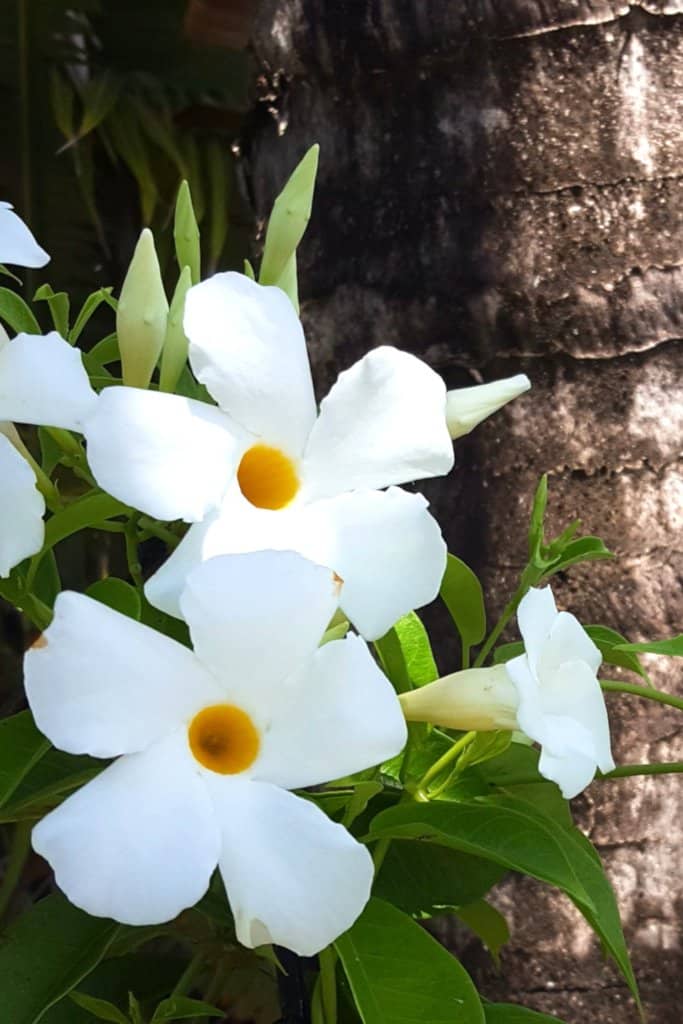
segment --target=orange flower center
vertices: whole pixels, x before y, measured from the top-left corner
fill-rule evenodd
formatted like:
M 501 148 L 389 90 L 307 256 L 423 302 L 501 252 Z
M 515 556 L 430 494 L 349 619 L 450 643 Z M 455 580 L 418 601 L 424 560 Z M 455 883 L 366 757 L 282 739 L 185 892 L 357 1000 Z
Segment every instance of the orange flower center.
M 195 716 L 189 726 L 188 737 L 191 750 L 197 761 L 205 767 L 220 774 L 237 774 L 248 768 L 255 760 L 259 752 L 260 742 L 259 734 L 249 715 L 238 707 L 226 704 L 206 707 Z
M 256 444 L 246 451 L 241 460 L 237 473 L 238 483 L 245 498 L 256 507 L 274 510 L 283 508 L 291 502 L 299 490 L 299 480 L 293 461 L 279 449 L 262 444 Z

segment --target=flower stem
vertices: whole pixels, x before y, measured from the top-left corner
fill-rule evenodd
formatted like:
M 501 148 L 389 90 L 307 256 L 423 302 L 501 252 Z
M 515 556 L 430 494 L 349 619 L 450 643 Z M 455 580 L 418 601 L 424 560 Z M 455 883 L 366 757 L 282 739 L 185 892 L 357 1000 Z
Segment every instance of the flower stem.
M 683 699 L 663 692 L 653 688 L 611 680 L 600 680 L 600 684 L 603 690 L 610 692 L 624 693 L 634 695 L 676 708 L 683 711 Z
M 599 773 L 596 779 L 605 780 L 645 775 L 675 774 L 679 773 L 683 773 L 683 762 L 662 762 L 664 763 L 622 765 L 610 772 L 603 774 Z
M 131 578 L 136 587 L 142 589 L 144 585 L 142 574 L 142 569 L 139 560 L 137 541 L 137 517 L 132 516 L 126 525 L 124 532 L 125 547 L 128 567 Z
M 426 788 L 431 781 L 437 776 L 457 758 L 464 749 L 473 741 L 476 736 L 476 731 L 471 731 L 466 733 L 461 737 L 435 762 L 431 766 L 423 776 L 419 782 L 416 791 L 416 799 L 429 799 L 426 792 Z
M 330 946 L 320 952 L 319 957 L 320 973 L 319 977 L 320 985 L 320 994 L 322 1006 L 324 1024 L 337 1024 L 337 994 L 336 973 L 337 955 L 333 947 Z

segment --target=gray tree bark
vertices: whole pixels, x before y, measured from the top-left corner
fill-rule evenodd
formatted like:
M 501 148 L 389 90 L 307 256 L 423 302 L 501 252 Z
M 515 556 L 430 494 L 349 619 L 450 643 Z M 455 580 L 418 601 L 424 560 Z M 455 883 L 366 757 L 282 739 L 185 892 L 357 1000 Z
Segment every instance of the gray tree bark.
M 388 342 L 422 355 L 454 386 L 525 370 L 534 390 L 458 445 L 458 466 L 450 479 L 425 486 L 452 548 L 483 574 L 494 618 L 524 561 L 524 538 L 531 494 L 541 472 L 550 472 L 552 524 L 560 528 L 577 515 L 617 553 L 615 561 L 573 571 L 556 586 L 558 600 L 586 623 L 605 622 L 634 639 L 669 634 L 683 627 L 683 476 L 681 469 L 683 427 L 683 236 L 680 211 L 683 188 L 683 0 L 377 0 L 325 3 L 321 0 L 261 0 L 255 43 L 262 64 L 263 114 L 247 141 L 246 164 L 258 211 L 264 216 L 283 180 L 310 143 L 321 142 L 321 165 L 314 217 L 300 255 L 302 313 L 312 347 L 320 390 L 370 346 Z M 680 777 L 596 783 L 575 805 L 580 823 L 600 850 L 617 894 L 651 1024 L 678 1023 L 683 995 L 680 949 L 681 861 Z M 514 931 L 497 978 L 476 945 L 457 934 L 455 942 L 486 995 L 525 1003 L 573 1022 L 638 1020 L 617 973 L 605 964 L 586 926 L 563 900 L 534 883 L 510 879 L 495 894 Z M 681 759 L 681 729 L 676 714 L 620 698 L 609 700 L 618 762 Z M 655 683 L 673 689 L 681 683 L 674 666 L 656 664 Z

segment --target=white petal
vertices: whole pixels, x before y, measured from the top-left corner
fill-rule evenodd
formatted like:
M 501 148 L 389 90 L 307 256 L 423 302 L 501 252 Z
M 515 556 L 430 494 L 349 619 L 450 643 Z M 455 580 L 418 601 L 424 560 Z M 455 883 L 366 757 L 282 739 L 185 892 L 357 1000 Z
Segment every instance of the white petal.
M 146 582 L 144 588 L 145 595 L 150 604 L 170 615 L 181 618 L 180 598 L 190 571 L 205 560 L 204 554 L 206 537 L 218 514 L 210 512 L 202 522 L 192 524 L 180 543 L 161 566 Z M 225 553 L 219 550 L 218 554 Z
M 199 708 L 222 697 L 220 691 L 190 650 L 151 628 L 137 622 L 84 595 L 66 591 L 57 597 L 53 622 L 25 657 L 25 683 L 28 700 L 38 726 L 60 750 L 106 757 L 138 751 L 190 718 Z
M 356 489 L 379 488 L 448 473 L 453 465 L 453 447 L 445 420 L 446 389 L 442 379 L 423 362 L 410 354 L 385 346 L 373 350 L 341 375 L 321 405 L 320 415 L 313 429 L 305 452 L 302 473 L 306 497 L 323 498 Z
M 292 552 L 261 551 L 244 555 L 229 555 L 207 560 L 191 572 L 180 601 L 183 615 L 189 626 L 196 655 L 226 687 L 230 697 L 248 709 L 257 709 L 261 718 L 265 708 L 273 710 L 283 695 L 283 681 L 315 650 L 337 606 L 339 586 L 330 569 L 312 563 Z
M 373 640 L 383 635 L 402 616 L 429 603 L 437 596 L 446 566 L 447 550 L 438 524 L 428 511 L 428 504 L 422 495 L 392 488 L 385 492 L 373 491 L 357 492 L 314 503 L 301 511 L 302 524 L 292 542 L 293 546 L 308 557 L 331 566 L 344 582 L 340 598 L 341 607 L 364 638 Z
M 264 750 L 254 770 L 254 777 L 275 783 L 289 789 L 320 784 L 376 765 L 399 753 L 405 744 L 407 735 L 405 720 L 394 690 L 374 661 L 364 641 L 354 635 L 326 644 L 287 683 L 287 702 L 274 718 L 272 725 L 264 740 Z
M 314 955 L 349 928 L 361 913 L 369 897 L 373 874 L 372 860 L 366 848 L 358 843 L 342 826 L 334 823 L 315 805 L 286 791 L 264 783 L 251 782 L 224 785 L 221 778 L 209 784 L 223 830 L 223 844 L 219 864 L 235 920 L 237 936 L 242 945 L 250 947 L 269 942 L 284 946 L 303 956 Z
M 315 418 L 316 409 L 309 363 L 302 327 L 289 299 L 280 288 L 261 286 L 240 273 L 221 273 L 189 290 L 185 302 L 184 330 L 190 342 L 189 355 L 193 371 L 222 408 L 254 434 L 295 456 L 300 456 Z
M 525 645 L 525 649 L 531 667 L 534 672 L 544 644 L 549 636 L 558 614 L 551 588 L 547 586 L 543 588 L 531 588 L 521 601 L 517 613 L 518 625 Z
M 545 778 L 555 782 L 559 786 L 564 798 L 568 800 L 576 796 L 591 783 L 594 778 L 596 768 L 595 761 L 582 755 L 574 753 L 568 756 L 558 757 L 553 756 L 545 746 L 541 751 L 538 765 L 540 774 Z
M 88 417 L 85 428 L 90 466 L 100 486 L 118 499 L 156 518 L 171 520 L 181 518 L 189 522 L 201 520 L 208 511 L 220 504 L 233 478 L 244 447 L 244 434 L 220 410 L 208 404 L 175 395 L 124 387 L 110 387 L 102 392 L 93 413 Z
M 0 432 L 0 480 L 2 484 L 2 499 L 0 503 L 0 577 L 8 576 L 12 568 L 41 549 L 44 537 L 43 515 L 45 511 L 45 504 L 42 496 L 37 490 L 35 476 L 30 466 L 4 435 Z
M 184 909 L 195 904 L 205 892 L 218 859 L 220 840 L 215 815 L 206 787 L 193 767 L 184 732 L 177 733 L 142 752 L 121 758 L 47 816 L 33 831 L 33 848 L 51 864 L 57 883 L 72 903 L 94 916 L 109 917 L 129 925 L 151 925 L 171 920 Z
M 11 204 L 4 202 L 0 202 L 0 263 L 16 265 L 29 268 L 38 268 L 44 266 L 50 259 L 49 255 L 39 246 L 30 230 L 17 214 L 13 212 Z
M 559 612 L 556 617 L 547 640 L 542 646 L 537 665 L 537 671 L 541 684 L 546 675 L 552 676 L 565 661 L 583 661 L 596 673 L 602 661 L 602 656 L 599 650 L 575 617 L 568 612 Z
M 16 422 L 81 430 L 84 418 L 96 403 L 97 397 L 89 382 L 88 376 L 83 365 L 80 351 L 70 345 L 56 332 L 51 332 L 45 336 L 21 334 L 0 348 L 0 419 L 12 420 Z

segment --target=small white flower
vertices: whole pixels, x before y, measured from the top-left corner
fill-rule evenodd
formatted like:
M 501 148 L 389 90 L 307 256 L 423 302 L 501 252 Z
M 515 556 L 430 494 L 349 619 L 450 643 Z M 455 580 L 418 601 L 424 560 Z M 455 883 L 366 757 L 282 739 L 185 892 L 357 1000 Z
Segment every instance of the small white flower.
M 287 790 L 323 783 L 376 764 L 401 751 L 407 732 L 394 691 L 373 660 L 363 640 L 356 636 L 316 646 L 337 604 L 339 583 L 330 571 L 289 552 L 262 552 L 211 559 L 193 571 L 180 602 L 195 645 L 193 651 L 85 596 L 66 591 L 57 598 L 54 621 L 25 659 L 26 691 L 37 724 L 59 749 L 119 759 L 40 822 L 33 832 L 34 847 L 54 868 L 57 882 L 72 902 L 92 914 L 136 925 L 164 922 L 201 899 L 217 864 L 224 880 L 240 941 L 249 947 L 273 941 L 306 956 L 316 953 L 352 925 L 368 899 L 374 870 L 368 850 L 312 803 Z
M 517 718 L 521 730 L 542 746 L 538 769 L 543 776 L 556 782 L 567 800 L 576 795 L 592 781 L 597 767 L 604 773 L 615 768 L 611 752 L 608 718 L 603 693 L 596 675 L 602 659 L 598 649 L 575 617 L 567 612 L 558 612 L 550 587 L 529 590 L 518 608 L 518 623 L 525 645 L 525 654 L 507 662 L 505 667 L 517 690 L 519 698 Z
M 0 501 L 0 578 L 9 576 L 12 569 L 24 559 L 38 552 L 43 544 L 45 502 L 36 487 L 36 480 L 33 470 L 4 433 L 11 425 L 0 423 L 0 479 L 2 487 L 2 497 Z
M 29 229 L 14 211 L 12 205 L 0 200 L 0 264 L 11 264 L 29 268 L 38 268 L 44 266 L 50 259 L 49 255 L 40 247 Z

